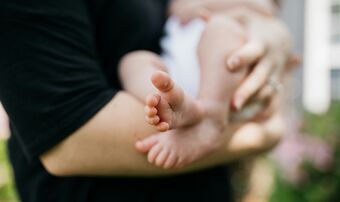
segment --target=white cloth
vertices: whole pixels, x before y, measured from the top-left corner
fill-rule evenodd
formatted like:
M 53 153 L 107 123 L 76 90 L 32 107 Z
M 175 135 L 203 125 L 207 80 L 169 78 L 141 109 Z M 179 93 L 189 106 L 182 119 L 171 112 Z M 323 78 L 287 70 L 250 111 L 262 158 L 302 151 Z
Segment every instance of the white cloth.
M 161 40 L 162 58 L 172 79 L 179 85 L 189 94 L 194 97 L 196 97 L 198 93 L 200 80 L 200 70 L 197 53 L 197 48 L 202 34 L 205 27 L 205 22 L 199 18 L 194 20 L 183 26 L 176 17 L 172 16 L 168 20 L 165 27 L 165 36 Z M 233 113 L 231 119 L 238 121 L 249 119 L 263 109 L 262 104 L 254 103 L 237 113 Z
M 163 52 L 162 57 L 168 69 L 168 71 L 172 79 L 186 91 L 186 92 L 195 97 L 198 93 L 200 78 L 200 71 L 197 53 L 197 47 L 203 31 L 205 26 L 205 22 L 200 19 L 196 19 L 185 25 L 182 25 L 176 17 L 172 16 L 168 20 L 165 27 L 165 35 L 161 41 L 161 47 Z

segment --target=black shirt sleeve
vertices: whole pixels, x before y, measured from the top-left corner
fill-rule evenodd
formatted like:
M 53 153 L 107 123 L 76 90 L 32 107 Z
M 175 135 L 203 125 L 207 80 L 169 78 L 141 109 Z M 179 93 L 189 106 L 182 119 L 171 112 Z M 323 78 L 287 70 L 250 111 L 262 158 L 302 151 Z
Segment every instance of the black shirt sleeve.
M 92 25 L 87 13 L 86 6 L 82 0 L 36 0 L 32 1 L 20 0 L 1 0 L 0 5 L 0 99 L 9 116 L 12 127 L 13 133 L 19 141 L 28 158 L 35 158 L 64 139 L 79 128 L 104 106 L 114 95 L 115 91 L 108 83 L 98 62 Z

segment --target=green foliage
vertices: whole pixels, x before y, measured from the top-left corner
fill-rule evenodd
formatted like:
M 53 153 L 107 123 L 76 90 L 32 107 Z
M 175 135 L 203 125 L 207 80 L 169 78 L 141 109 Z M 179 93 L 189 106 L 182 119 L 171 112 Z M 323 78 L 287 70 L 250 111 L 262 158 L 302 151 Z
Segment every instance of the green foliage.
M 18 201 L 16 192 L 14 186 L 11 169 L 7 158 L 6 145 L 5 141 L 0 139 L 0 177 L 1 175 L 0 182 L 0 202 L 14 202 Z
M 340 102 L 333 102 L 330 109 L 327 113 L 321 115 L 317 115 L 309 113 L 305 113 L 304 115 L 305 123 L 303 130 L 308 133 L 314 135 L 316 135 L 330 141 L 330 143 L 336 143 L 331 141 L 332 140 L 337 140 L 340 136 Z
M 305 181 L 297 185 L 290 184 L 281 178 L 278 171 L 275 180 L 274 191 L 270 200 L 272 202 L 339 202 L 340 200 L 340 122 L 340 102 L 333 103 L 328 113 L 321 115 L 314 115 L 309 113 L 305 113 L 305 124 L 303 130 L 308 133 L 322 138 L 332 146 L 334 150 L 334 156 L 333 163 L 328 171 L 321 171 L 313 167 L 310 163 L 306 162 L 303 166 L 303 170 L 306 172 Z
M 340 199 L 340 176 L 338 171 L 335 170 L 340 168 L 338 167 L 331 170 L 333 171 L 323 172 L 317 170 L 307 163 L 306 162 L 304 168 L 308 174 L 308 179 L 304 182 L 297 185 L 293 185 L 281 179 L 279 175 L 276 176 L 275 189 L 271 197 L 271 202 L 338 202 Z

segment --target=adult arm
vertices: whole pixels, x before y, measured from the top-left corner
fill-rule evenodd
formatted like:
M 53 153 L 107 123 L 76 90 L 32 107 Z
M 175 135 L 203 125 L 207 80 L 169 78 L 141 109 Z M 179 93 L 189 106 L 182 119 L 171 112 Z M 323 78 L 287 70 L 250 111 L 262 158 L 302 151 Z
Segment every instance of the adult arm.
M 0 66 L 1 70 L 0 79 L 0 98 L 10 118 L 14 135 L 26 157 L 34 161 L 39 157 L 44 165 L 50 173 L 61 176 L 78 175 L 145 175 L 168 174 L 172 172 L 160 171 L 148 164 L 145 157 L 134 150 L 134 143 L 137 138 L 155 133 L 144 121 L 142 104 L 130 96 L 122 92 L 115 95 L 116 90 L 109 84 L 100 67 L 97 57 L 92 25 L 84 1 L 70 2 L 66 0 L 55 1 L 49 0 L 36 1 L 32 4 L 21 1 L 5 0 L 0 2 Z M 187 170 L 199 169 L 218 164 L 253 152 L 264 145 L 246 145 L 247 141 L 240 141 L 240 135 L 230 136 L 226 137 L 226 147 L 211 157 L 203 160 Z
M 41 158 L 42 162 L 50 173 L 61 176 L 87 175 L 122 176 L 147 176 L 168 175 L 192 171 L 209 167 L 220 164 L 229 162 L 244 156 L 268 149 L 275 145 L 280 137 L 275 133 L 257 133 L 253 136 L 249 134 L 249 128 L 235 127 L 231 127 L 226 130 L 224 147 L 210 156 L 199 161 L 192 165 L 180 170 L 162 170 L 148 163 L 144 155 L 136 151 L 134 145 L 137 140 L 157 132 L 145 123 L 143 115 L 143 108 L 142 104 L 128 94 L 121 92 L 114 97 L 106 106 L 87 123 L 55 147 L 42 155 Z

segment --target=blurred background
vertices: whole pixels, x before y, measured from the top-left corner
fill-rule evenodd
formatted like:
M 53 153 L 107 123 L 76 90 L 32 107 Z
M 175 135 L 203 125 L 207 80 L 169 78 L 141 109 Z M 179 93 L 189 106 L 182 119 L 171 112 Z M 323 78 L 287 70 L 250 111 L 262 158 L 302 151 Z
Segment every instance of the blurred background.
M 261 157 L 246 159 L 246 163 L 238 162 L 233 165 L 234 171 L 232 178 L 234 188 L 238 201 L 251 202 L 334 202 L 340 201 L 340 71 L 340 0 L 283 0 L 282 10 L 280 14 L 290 28 L 294 37 L 295 50 L 302 58 L 302 64 L 295 72 L 285 100 L 286 112 L 286 133 L 280 145 L 271 153 Z M 12 174 L 6 154 L 6 141 L 9 135 L 8 121 L 4 111 L 0 105 L 0 202 L 18 202 L 12 178 Z
M 288 93 L 284 101 L 285 106 L 286 130 L 284 137 L 279 146 L 266 156 L 246 160 L 247 163 L 240 162 L 235 164 L 233 179 L 234 189 L 239 201 L 250 202 L 333 202 L 340 201 L 340 78 L 340 0 L 283 0 L 280 15 L 289 27 L 294 37 L 295 51 L 302 59 L 301 65 L 294 73 L 290 86 L 287 87 Z M 249 165 L 249 161 L 254 162 Z

